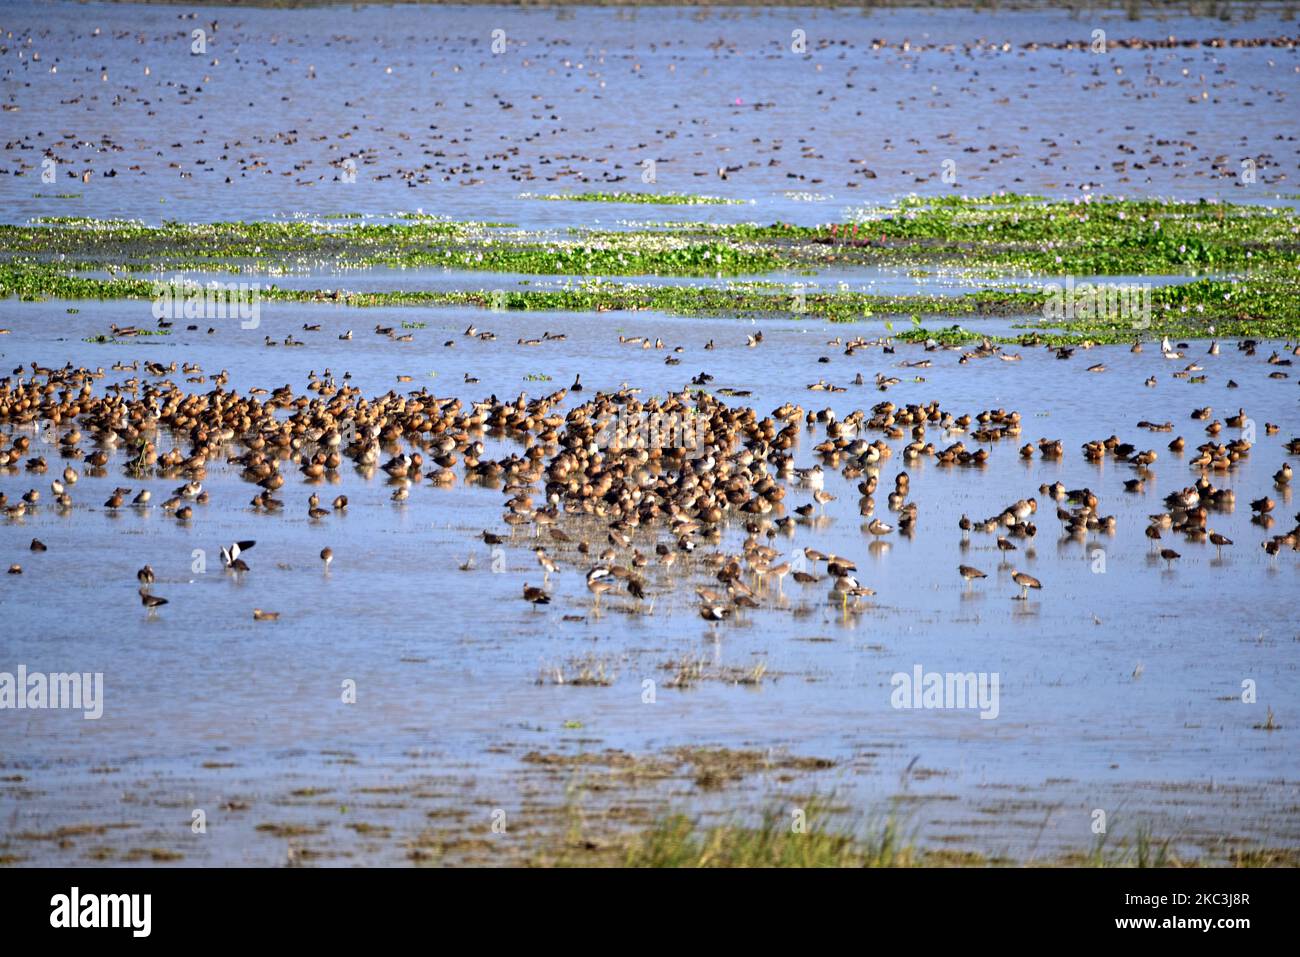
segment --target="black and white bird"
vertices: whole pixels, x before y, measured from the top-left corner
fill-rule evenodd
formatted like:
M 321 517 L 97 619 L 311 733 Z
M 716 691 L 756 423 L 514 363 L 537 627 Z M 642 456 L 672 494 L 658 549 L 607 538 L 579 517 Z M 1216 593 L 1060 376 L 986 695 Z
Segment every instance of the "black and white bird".
M 243 571 L 248 570 L 248 566 L 240 557 L 241 553 L 252 549 L 256 543 L 251 540 L 237 541 L 229 546 L 222 546 L 220 550 L 225 568 Z

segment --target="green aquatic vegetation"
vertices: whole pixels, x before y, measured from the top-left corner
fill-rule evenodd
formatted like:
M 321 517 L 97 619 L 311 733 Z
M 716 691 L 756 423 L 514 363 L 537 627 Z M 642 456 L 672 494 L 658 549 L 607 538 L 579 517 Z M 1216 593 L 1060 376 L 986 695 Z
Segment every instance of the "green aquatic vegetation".
M 693 276 L 735 275 L 771 271 L 780 265 L 780 258 L 772 251 L 726 242 L 691 242 L 669 237 L 623 234 L 619 238 L 599 241 L 557 241 L 538 243 L 515 241 L 488 241 L 401 251 L 393 255 L 379 255 L 368 260 L 369 264 L 395 267 L 429 266 L 514 273 L 562 275 L 630 275 Z
M 472 290 L 336 291 L 262 286 L 258 294 L 264 302 L 329 303 L 351 307 L 464 306 L 501 310 L 586 312 L 651 311 L 674 315 L 749 318 L 788 318 L 856 324 L 881 319 L 892 334 L 892 319 L 907 317 L 914 327 L 901 335 L 907 339 L 933 337 L 922 319 L 1002 317 L 1020 320 L 1019 328 L 1032 329 L 1055 342 L 1124 342 L 1156 336 L 1246 336 L 1288 338 L 1300 335 L 1300 278 L 1264 275 L 1243 280 L 1200 280 L 1152 289 L 1150 317 L 1117 315 L 1076 318 L 1045 318 L 1046 295 L 1040 290 L 987 290 L 950 296 L 931 294 L 885 296 L 847 290 L 804 289 L 767 282 L 737 282 L 722 286 L 651 285 L 588 281 L 553 289 Z M 138 278 L 99 278 L 76 275 L 50 263 L 12 262 L 0 265 L 0 296 L 16 295 L 23 299 L 148 299 L 154 296 L 154 282 Z M 944 333 L 950 337 L 983 335 L 977 331 Z M 420 328 L 420 322 L 403 321 L 404 328 Z
M 835 231 L 840 235 L 854 225 L 885 237 L 888 244 L 904 241 L 930 251 L 941 261 L 946 256 L 968 256 L 978 262 L 1016 266 L 1050 274 L 1113 274 L 1261 268 L 1293 264 L 1300 247 L 1300 221 L 1292 209 L 1219 203 L 1105 199 L 1043 202 L 1022 197 L 1003 197 L 1001 202 L 910 200 L 892 208 L 860 210 Z M 943 251 L 929 249 L 941 242 Z
M 443 217 L 433 214 L 417 211 L 411 212 L 407 211 L 394 214 L 394 219 L 434 223 L 447 223 L 451 222 Z M 506 222 L 482 221 L 472 223 L 464 222 L 456 224 L 466 228 L 485 229 L 504 229 L 517 228 L 517 224 Z
M 153 283 L 147 280 L 115 279 L 107 280 L 80 276 L 66 272 L 61 268 L 45 264 L 10 262 L 0 264 L 0 298 L 13 296 L 26 301 L 36 301 L 51 298 L 71 300 L 120 299 L 129 298 L 150 298 L 153 294 Z
M 571 230 L 563 240 L 484 222 L 456 222 L 416 213 L 400 213 L 396 222 L 299 220 L 147 226 L 142 223 L 65 217 L 0 228 L 0 255 L 66 259 L 135 271 L 189 268 L 283 270 L 329 263 L 337 267 L 435 267 L 530 274 L 600 275 L 727 276 L 842 266 L 884 266 L 915 270 L 942 267 L 973 275 L 1257 274 L 1294 272 L 1300 253 L 1300 221 L 1292 208 L 1147 200 L 1044 201 L 1035 197 L 1002 196 L 981 198 L 907 199 L 893 206 L 847 209 L 843 222 L 817 225 L 666 223 L 626 230 Z M 622 194 L 572 194 L 609 197 Z
M 0 253 L 11 256 L 69 257 L 127 269 L 176 269 L 180 268 L 237 269 L 245 262 L 266 266 L 282 266 L 300 261 L 366 264 L 377 257 L 392 258 L 405 252 L 423 250 L 431 244 L 462 241 L 488 234 L 499 227 L 485 223 L 458 222 L 424 217 L 408 222 L 335 222 L 312 220 L 281 220 L 262 222 L 225 222 L 198 224 L 167 221 L 155 227 L 134 221 L 67 218 L 40 220 L 28 225 L 0 225 Z
M 65 226 L 86 229 L 94 229 L 132 226 L 133 221 L 122 219 L 98 219 L 90 217 L 55 216 L 37 217 L 32 222 L 39 225 L 50 226 Z
M 1047 202 L 1045 197 L 1033 194 L 1020 194 L 1008 192 L 1003 192 L 974 197 L 963 195 L 942 195 L 930 197 L 909 196 L 900 201 L 899 205 L 904 207 L 927 206 L 965 208 L 976 206 L 1021 205 Z
M 1041 307 L 1041 297 L 1019 292 L 996 293 L 984 292 L 956 298 L 934 295 L 884 296 L 842 291 L 804 291 L 763 283 L 738 283 L 723 287 L 664 286 L 589 282 L 568 288 L 497 291 L 486 290 L 441 292 L 346 293 L 340 299 L 344 304 L 366 306 L 421 305 L 469 305 L 500 310 L 591 312 L 630 311 L 653 311 L 679 315 L 733 316 L 746 318 L 783 317 L 818 319 L 836 322 L 856 322 L 875 315 L 909 315 L 915 313 L 965 313 L 975 315 L 1017 315 L 1036 306 Z M 314 292 L 303 298 L 320 298 Z
M 1300 334 L 1300 281 L 1294 278 L 1265 276 L 1242 282 L 1203 279 L 1186 284 L 1155 289 L 1152 294 L 1152 309 L 1149 323 L 1136 324 L 1132 317 L 1098 317 L 1061 322 L 1052 320 L 1051 325 L 1074 341 L 1129 342 L 1137 338 L 1222 336 L 1231 337 L 1293 338 Z
M 776 249 L 790 263 L 917 265 L 950 264 L 987 274 L 1017 270 L 1057 275 L 1112 275 L 1294 268 L 1300 249 L 1300 219 L 1294 209 L 1206 202 L 1191 203 L 1150 200 L 1043 201 L 1039 198 L 1007 195 L 1001 197 L 909 199 L 892 206 L 850 209 L 842 222 L 817 225 L 665 223 L 659 229 L 684 238 L 704 236 Z M 589 234 L 603 240 L 618 234 L 603 232 Z
M 424 217 L 397 222 L 324 222 L 306 220 L 149 226 L 133 221 L 56 217 L 25 226 L 0 226 L 0 294 L 27 299 L 152 298 L 152 278 L 188 268 L 211 270 L 261 268 L 274 275 L 302 265 L 438 267 L 532 275 L 727 276 L 783 272 L 786 282 L 760 280 L 702 287 L 590 281 L 553 288 L 515 288 L 503 294 L 484 290 L 351 291 L 260 289 L 265 301 L 330 302 L 351 306 L 460 305 L 512 310 L 639 311 L 751 318 L 774 316 L 849 323 L 901 315 L 937 318 L 1004 316 L 1063 341 L 1121 341 L 1156 334 L 1290 336 L 1300 333 L 1300 263 L 1296 214 L 1290 209 L 1152 200 L 1044 201 L 1035 197 L 1002 196 L 982 199 L 908 199 L 888 208 L 855 211 L 851 222 L 821 226 L 671 223 L 634 231 L 584 231 L 562 241 L 494 226 Z M 1213 271 L 1219 276 L 1152 290 L 1150 325 L 1118 317 L 1042 318 L 1047 298 L 1041 284 L 1059 275 L 1182 273 Z M 954 295 L 924 294 L 889 296 L 791 283 L 789 276 L 822 267 L 873 263 L 909 266 L 909 272 L 940 265 L 1004 277 L 1020 273 L 1020 287 Z M 1038 272 L 1038 289 L 1024 273 Z

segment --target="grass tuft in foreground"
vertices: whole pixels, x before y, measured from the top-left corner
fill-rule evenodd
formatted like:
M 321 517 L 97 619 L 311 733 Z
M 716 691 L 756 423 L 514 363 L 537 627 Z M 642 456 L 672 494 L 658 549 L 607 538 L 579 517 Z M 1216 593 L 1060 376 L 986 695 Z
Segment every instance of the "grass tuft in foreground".
M 626 864 L 633 867 L 680 868 L 715 867 L 901 867 L 916 864 L 914 848 L 903 840 L 895 822 L 891 818 L 864 839 L 846 831 L 823 830 L 811 814 L 804 832 L 793 831 L 790 816 L 769 812 L 757 828 L 723 824 L 705 829 L 683 815 L 670 816 L 638 836 L 627 850 Z

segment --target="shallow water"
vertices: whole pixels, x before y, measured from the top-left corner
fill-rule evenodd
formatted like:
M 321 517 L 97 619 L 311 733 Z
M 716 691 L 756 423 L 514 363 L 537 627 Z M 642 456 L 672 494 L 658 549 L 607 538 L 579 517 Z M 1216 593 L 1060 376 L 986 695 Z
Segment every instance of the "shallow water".
M 826 515 L 775 542 L 787 550 L 808 545 L 854 558 L 877 597 L 858 614 L 843 616 L 819 586 L 772 585 L 763 609 L 714 630 L 698 619 L 687 582 L 709 582 L 703 570 L 668 581 L 652 567 L 653 614 L 628 614 L 628 598 L 611 596 L 596 616 L 575 555 L 551 546 L 565 570 L 551 582 L 555 603 L 535 611 L 518 599 L 522 581 L 541 581 L 527 532 L 516 533 L 499 574 L 477 532 L 500 527 L 501 491 L 482 487 L 416 488 L 404 505 L 390 503 L 387 483 L 346 470 L 318 491 L 351 498 L 345 517 L 305 518 L 306 482 L 285 485 L 286 514 L 268 518 L 244 508 L 252 489 L 218 465 L 204 481 L 213 501 L 182 526 L 156 510 L 97 508 L 123 477 L 119 462 L 74 487 L 78 507 L 65 516 L 48 506 L 0 530 L 7 561 L 22 561 L 26 574 L 7 577 L 5 659 L 38 670 L 104 671 L 107 709 L 99 722 L 64 712 L 25 712 L 21 735 L 7 735 L 5 762 L 41 800 L 3 800 L 14 833 L 66 821 L 79 800 L 103 814 L 126 789 L 207 806 L 236 787 L 261 795 L 286 792 L 293 780 L 362 787 L 422 774 L 471 775 L 494 796 L 473 798 L 510 809 L 508 775 L 525 752 L 621 749 L 641 755 L 688 743 L 784 750 L 838 762 L 801 785 L 865 811 L 906 790 L 920 837 L 1019 857 L 1090 845 L 1090 809 L 1107 808 L 1123 822 L 1149 821 L 1190 848 L 1217 847 L 1220 835 L 1276 845 L 1294 841 L 1295 754 L 1287 733 L 1254 730 L 1270 705 L 1285 719 L 1299 689 L 1291 607 L 1300 570 L 1292 559 L 1265 556 L 1246 501 L 1270 490 L 1284 439 L 1300 433 L 1291 380 L 1267 380 L 1266 345 L 1250 359 L 1229 345 L 1217 358 L 1192 345 L 1210 380 L 1199 387 L 1168 375 L 1185 364 L 1121 347 L 1096 348 L 1065 363 L 1029 348 L 1015 364 L 910 348 L 845 357 L 826 340 L 860 328 L 809 322 L 765 322 L 763 345 L 750 350 L 736 321 L 605 314 L 601 316 L 263 305 L 263 327 L 102 346 L 79 341 L 110 323 L 137 322 L 142 303 L 88 304 L 69 317 L 63 304 L 10 304 L 5 357 L 99 365 L 138 358 L 231 367 L 231 388 L 303 382 L 308 370 L 348 371 L 365 394 L 418 387 L 467 399 L 556 390 L 579 372 L 590 391 L 633 382 L 648 395 L 677 388 L 702 369 L 763 412 L 789 399 L 842 414 L 881 401 L 938 401 L 958 414 L 1002 405 L 1025 413 L 1024 440 L 1061 437 L 1068 453 L 1062 463 L 1022 462 L 1005 440 L 982 471 L 906 465 L 922 515 L 916 536 L 877 547 L 862 530 L 853 485 L 829 471 Z M 1174 543 L 1184 556 L 1171 570 L 1150 553 L 1141 531 L 1162 497 L 1195 477 L 1165 446 L 1171 435 L 1138 431 L 1137 420 L 1170 421 L 1194 444 L 1202 434 L 1189 409 L 1208 403 L 1222 416 L 1243 406 L 1258 420 L 1259 444 L 1224 483 L 1238 490 L 1238 506 L 1210 523 L 1237 543 L 1218 560 L 1212 546 Z M 1000 565 L 991 536 L 976 534 L 964 549 L 955 522 L 962 512 L 981 519 L 1054 480 L 1095 489 L 1118 532 L 1063 541 L 1043 495 L 1037 539 Z M 919 663 L 928 670 L 999 673 L 1000 716 L 988 722 L 969 711 L 899 711 L 890 706 L 890 677 Z M 706 680 L 689 692 L 661 688 L 655 706 L 641 703 L 642 680 L 664 681 L 663 663 L 690 655 L 741 668 L 765 661 L 770 675 L 759 689 Z M 1121 490 L 1130 468 L 1081 462 L 1079 444 L 1112 434 L 1161 452 L 1144 496 Z M 618 676 L 609 688 L 535 685 L 541 669 L 593 654 Z M 221 861 L 278 859 L 279 841 L 196 843 L 186 854 Z M 152 618 L 140 610 L 132 572 L 148 560 L 170 604 Z M 867 385 L 832 394 L 802 390 L 820 378 L 846 385 L 857 371 L 903 378 L 886 396 Z M 259 541 L 240 581 L 221 571 L 216 546 L 243 537 Z M 623 329 L 685 347 L 682 366 L 664 366 L 665 351 L 619 345 Z M 776 799 L 783 787 L 774 780 L 737 798 L 699 797 L 732 812 Z M 301 348 L 259 346 L 261 332 L 295 328 L 320 321 Z M 1015 601 L 1010 565 L 1031 571 L 1046 587 L 1026 602 Z M 367 329 L 419 318 L 414 342 L 399 345 Z M 0 483 L 11 497 L 47 481 L 12 470 Z M 991 574 L 967 593 L 954 569 L 963 561 Z M 1246 677 L 1259 683 L 1260 704 L 1233 701 Z M 1001 805 L 1005 790 L 1036 808 L 1027 819 Z M 531 348 L 513 342 L 546 331 L 570 337 Z M 469 321 L 500 336 L 488 344 L 461 335 Z M 358 704 L 339 704 L 340 682 L 357 681 Z M 339 556 L 326 576 L 315 554 L 328 543 Z M 281 622 L 253 623 L 251 607 L 280 610 Z M 331 751 L 351 752 L 359 763 L 335 770 Z M 881 468 L 882 489 L 904 465 L 896 457 Z M 162 495 L 176 482 L 127 480 Z M 926 354 L 934 365 L 921 371 L 896 367 Z M 192 572 L 194 548 L 206 551 L 207 573 Z M 31 536 L 51 546 L 43 555 L 24 552 Z M 810 434 L 799 449 L 800 465 L 812 463 Z M 129 807 L 126 820 L 151 819 L 146 809 Z M 1275 491 L 1283 518 L 1294 503 Z
M 592 281 L 654 287 L 730 288 L 752 282 L 784 287 L 791 296 L 801 288 L 806 295 L 821 292 L 855 292 L 878 296 L 959 295 L 994 289 L 1040 291 L 1046 282 L 1059 282 L 1059 277 L 1027 272 L 1016 275 L 978 276 L 960 267 L 930 267 L 836 266 L 811 272 L 782 269 L 767 273 L 709 277 L 527 274 L 432 268 L 323 268 L 311 265 L 292 271 L 258 269 L 249 264 L 237 273 L 189 269 L 155 274 L 149 278 L 168 283 L 177 278 L 200 284 L 240 282 L 267 287 L 364 293 L 370 292 L 540 290 L 574 289 Z M 1201 278 L 1220 279 L 1221 274 L 1189 273 L 1180 275 L 1106 276 L 1075 277 L 1076 286 L 1088 283 L 1160 287 L 1188 283 Z M 120 278 L 104 270 L 78 274 L 101 279 Z
M 1273 534 L 1289 527 L 1296 503 L 1270 479 L 1300 427 L 1292 369 L 1264 361 L 1285 343 L 1261 343 L 1255 356 L 1192 341 L 1183 362 L 1101 346 L 1060 362 L 1048 350 L 1008 347 L 1021 361 L 960 360 L 961 350 L 845 351 L 828 339 L 884 335 L 884 323 L 683 318 L 654 313 L 535 313 L 263 303 L 256 330 L 221 321 L 108 345 L 84 341 L 117 326 L 153 325 L 148 302 L 4 302 L 0 356 L 7 374 L 26 363 L 106 369 L 97 389 L 132 376 L 110 366 L 148 360 L 230 370 L 229 389 L 294 387 L 327 368 L 370 395 L 423 388 L 467 400 L 555 392 L 581 375 L 587 396 L 625 384 L 662 396 L 704 371 L 763 415 L 787 401 L 836 411 L 935 400 L 956 415 L 1001 407 L 1023 413 L 1023 435 L 997 444 L 983 470 L 884 461 L 875 514 L 894 525 L 885 500 L 896 472 L 908 471 L 921 519 L 913 537 L 867 535 L 853 483 L 827 469 L 825 511 L 772 542 L 791 555 L 804 545 L 853 558 L 876 596 L 851 613 L 827 601 L 827 584 L 766 583 L 760 608 L 715 628 L 699 619 L 692 587 L 715 583 L 699 561 L 645 569 L 652 606 L 612 592 L 597 612 L 582 580 L 590 560 L 554 543 L 553 604 L 533 609 L 520 599 L 523 582 L 542 582 L 528 530 L 515 532 L 496 566 L 480 530 L 504 531 L 500 488 L 422 485 L 396 505 L 386 478 L 350 470 L 312 486 L 288 468 L 282 516 L 255 514 L 237 470 L 213 461 L 203 482 L 212 500 L 183 525 L 155 508 L 102 508 L 114 486 L 150 487 L 158 504 L 180 481 L 126 476 L 119 452 L 102 475 L 83 474 L 66 515 L 47 503 L 59 451 L 29 429 L 51 472 L 0 471 L 0 492 L 44 491 L 36 512 L 0 523 L 0 561 L 25 570 L 0 580 L 0 670 L 104 672 L 105 712 L 96 722 L 69 711 L 5 711 L 0 722 L 0 860 L 36 864 L 152 861 L 157 847 L 193 863 L 278 864 L 312 850 L 328 862 L 402 862 L 427 829 L 448 827 L 516 850 L 557 829 L 575 800 L 606 826 L 636 825 L 672 808 L 722 821 L 829 796 L 850 823 L 893 812 L 923 845 L 1030 861 L 1093 847 L 1093 810 L 1106 810 L 1113 843 L 1147 826 L 1181 854 L 1219 861 L 1234 847 L 1296 847 L 1298 665 L 1295 552 L 1268 558 L 1248 503 L 1266 493 L 1278 500 Z M 658 188 L 738 196 L 753 205 L 635 208 L 631 218 L 818 221 L 855 202 L 949 188 L 911 175 L 938 165 L 940 146 L 1015 142 L 1019 156 L 961 173 L 959 188 L 1070 194 L 1084 177 L 1111 191 L 1252 198 L 1206 174 L 1206 155 L 1267 151 L 1294 167 L 1284 98 L 1296 92 L 1295 53 L 1277 49 L 1114 53 L 1141 96 L 1079 54 L 870 53 L 870 37 L 962 43 L 977 36 L 1021 42 L 1087 37 L 1093 22 L 1053 13 L 894 12 L 639 13 L 435 8 L 221 12 L 210 66 L 181 40 L 192 25 L 172 8 L 16 3 L 0 17 L 3 30 L 33 30 L 44 73 L 3 52 L 7 161 L 29 175 L 0 177 L 5 219 L 64 214 L 207 220 L 408 209 L 543 228 L 613 224 L 631 209 L 519 199 L 571 184 L 515 183 L 504 168 L 411 188 L 387 175 L 425 161 L 423 148 L 473 153 L 519 145 L 511 165 L 557 154 L 622 155 L 626 173 L 644 142 L 661 158 Z M 1223 551 L 1166 537 L 1184 556 L 1168 569 L 1142 535 L 1149 514 L 1197 476 L 1169 439 L 1206 440 L 1190 410 L 1207 404 L 1219 420 L 1245 408 L 1258 433 L 1252 454 L 1214 482 L 1237 490 L 1237 506 L 1209 523 L 1237 543 Z M 663 778 L 624 778 L 600 762 L 577 769 L 528 758 L 622 752 L 651 758 L 689 745 L 828 759 L 824 771 L 759 770 L 726 787 L 704 787 L 686 766 Z M 892 707 L 891 676 L 923 670 L 999 674 L 999 715 Z M 273 282 L 358 289 L 481 289 L 564 279 L 426 270 L 328 271 L 315 268 Z M 41 133 L 91 141 L 108 134 L 124 151 L 76 155 L 98 174 L 69 201 L 36 197 L 31 178 Z M 961 292 L 983 283 L 954 273 L 842 270 L 778 280 L 883 292 Z M 1064 541 L 1041 483 L 1093 488 L 1116 533 Z M 1036 494 L 1038 534 L 1002 563 L 990 534 L 961 540 L 958 517 L 983 518 Z M 1198 130 L 1186 167 L 1156 164 L 1128 185 L 1102 174 L 1120 144 L 1183 136 Z M 1264 14 L 1249 22 L 1099 20 L 1123 35 L 1258 36 L 1295 27 Z M 1124 493 L 1129 466 L 1083 462 L 1079 445 L 1111 435 L 1160 452 L 1144 494 Z M 381 157 L 350 184 L 297 185 L 320 174 L 349 127 Z M 692 656 L 714 670 L 768 668 L 758 687 L 710 677 L 677 691 L 663 665 Z M 802 59 L 779 54 L 793 18 L 856 46 Z M 584 658 L 605 666 L 613 682 L 597 688 L 537 681 Z M 148 561 L 169 604 L 150 616 L 140 606 L 134 572 Z M 1063 462 L 1022 461 L 1016 446 L 1045 436 L 1065 442 Z M 790 171 L 828 178 L 813 204 L 785 196 Z M 221 570 L 220 544 L 256 539 L 239 578 Z M 497 63 L 486 50 L 495 23 L 530 45 Z M 1014 335 L 1023 319 L 974 320 L 964 315 L 928 321 Z M 309 521 L 306 497 L 348 494 L 347 513 Z M 712 167 L 737 162 L 757 135 L 762 165 L 719 181 Z M 827 157 L 766 166 L 774 137 L 793 155 L 806 141 Z M 880 176 L 847 193 L 848 159 L 866 154 Z M 1012 567 L 1038 576 L 1045 588 L 1019 602 Z M 275 173 L 238 177 L 238 159 L 258 153 Z M 562 121 L 526 121 L 536 89 Z M 1089 145 L 1044 163 L 1042 139 Z M 1188 104 L 1202 72 L 1215 77 L 1210 103 Z M 798 464 L 810 466 L 822 429 L 804 432 Z M 1171 376 L 1194 359 L 1206 368 L 1204 385 Z M 957 564 L 980 566 L 990 577 L 965 590 Z M 662 337 L 664 350 L 619 344 L 619 335 Z M 735 552 L 745 533 L 733 525 L 715 547 Z M 376 324 L 411 332 L 409 344 L 374 334 Z M 507 811 L 509 834 L 492 837 L 490 814 Z M 603 526 L 567 526 L 603 548 Z M 1140 431 L 1140 419 L 1175 423 L 1173 434 Z M 313 829 L 293 836 L 257 828 L 275 822 Z M 190 831 L 194 808 L 208 813 L 208 834 Z M 463 335 L 470 323 L 498 335 L 493 343 Z M 515 343 L 547 332 L 568 337 L 530 347 Z M 885 393 L 871 385 L 877 372 L 902 380 Z M 253 607 L 281 612 L 279 622 L 253 622 Z M 316 555 L 328 544 L 338 556 L 327 574 Z M 1258 684 L 1258 703 L 1240 701 L 1245 679 Z M 812 501 L 808 489 L 791 489 L 788 508 Z M 339 700 L 345 680 L 357 682 L 356 704 Z M 292 144 L 267 139 L 288 126 L 300 131 Z M 1258 730 L 1271 707 L 1281 730 Z M 820 379 L 845 391 L 808 391 Z
M 1229 22 L 1170 13 L 1131 22 L 1118 11 L 989 13 L 964 10 L 653 10 L 373 6 L 295 10 L 218 10 L 182 20 L 181 8 L 18 1 L 0 13 L 0 29 L 14 32 L 0 57 L 0 96 L 7 105 L 0 196 L 6 221 L 61 215 L 204 221 L 413 210 L 541 228 L 616 224 L 624 219 L 825 222 L 852 206 L 880 204 L 901 195 L 1008 190 L 1058 196 L 1090 192 L 1270 202 L 1294 194 L 1298 144 L 1275 134 L 1292 128 L 1300 65 L 1295 49 L 1210 47 L 1089 52 L 1020 49 L 1024 43 L 1085 42 L 1100 28 L 1111 38 L 1245 38 L 1295 35 L 1296 22 L 1275 7 Z M 644 159 L 655 159 L 655 191 L 725 196 L 746 202 L 735 206 L 607 206 L 521 199 L 523 193 L 640 189 Z M 58 187 L 40 184 L 40 162 L 47 149 L 61 164 Z M 1236 175 L 1245 156 L 1260 163 L 1257 183 L 1246 187 Z M 207 54 L 191 54 L 192 29 L 206 29 Z M 356 182 L 338 182 L 344 157 L 356 158 Z M 806 32 L 807 54 L 791 52 L 793 30 Z M 505 31 L 506 52 L 492 54 L 492 30 Z M 955 183 L 940 178 L 945 160 L 955 163 Z

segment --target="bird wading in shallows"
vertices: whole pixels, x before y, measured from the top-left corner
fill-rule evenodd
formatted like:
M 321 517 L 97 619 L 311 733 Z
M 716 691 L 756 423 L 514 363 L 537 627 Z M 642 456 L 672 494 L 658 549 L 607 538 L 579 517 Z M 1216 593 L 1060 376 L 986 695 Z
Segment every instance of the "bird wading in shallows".
M 526 582 L 523 589 L 523 598 L 534 606 L 550 604 L 552 598 L 542 588 L 530 586 Z
M 151 616 L 156 610 L 156 609 L 168 603 L 168 599 L 151 594 L 145 587 L 141 587 L 138 592 L 142 604 L 148 611 Z
M 236 542 L 228 546 L 222 546 L 220 550 L 223 561 L 224 567 L 236 571 L 247 571 L 249 567 L 240 556 L 244 552 L 252 549 L 256 543 L 250 540 Z
M 1021 587 L 1021 594 L 1017 598 L 1021 600 L 1027 599 L 1029 588 L 1042 590 L 1042 584 L 1034 577 L 1019 571 L 1013 570 L 1012 577 L 1013 581 Z

